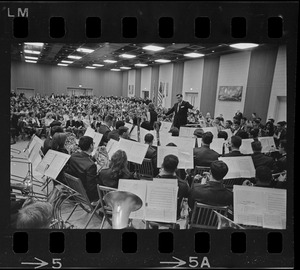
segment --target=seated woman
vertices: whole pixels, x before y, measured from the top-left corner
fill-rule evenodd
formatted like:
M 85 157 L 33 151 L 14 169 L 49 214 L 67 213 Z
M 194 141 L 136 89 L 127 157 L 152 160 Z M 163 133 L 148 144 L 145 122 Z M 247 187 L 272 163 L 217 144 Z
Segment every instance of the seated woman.
M 133 173 L 129 171 L 127 166 L 128 164 L 126 152 L 122 150 L 118 150 L 112 155 L 111 160 L 109 166 L 109 168 L 101 170 L 97 181 L 98 184 L 114 188 L 118 188 L 118 185 L 119 179 L 133 179 L 134 177 Z

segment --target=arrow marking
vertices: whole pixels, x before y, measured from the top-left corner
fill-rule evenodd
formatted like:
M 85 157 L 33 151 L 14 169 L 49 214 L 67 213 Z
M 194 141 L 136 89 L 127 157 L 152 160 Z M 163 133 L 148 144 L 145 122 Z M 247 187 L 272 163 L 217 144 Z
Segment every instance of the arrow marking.
M 36 269 L 37 269 L 45 266 L 49 264 L 48 263 L 38 258 L 34 257 L 34 259 L 40 261 L 38 262 L 22 262 L 21 264 L 33 265 L 37 265 L 37 266 L 33 268 Z
M 160 264 L 176 264 L 176 265 L 172 267 L 174 268 L 178 267 L 185 264 L 186 264 L 186 262 L 180 259 L 173 256 L 171 257 L 176 260 L 178 261 L 174 262 L 160 262 Z

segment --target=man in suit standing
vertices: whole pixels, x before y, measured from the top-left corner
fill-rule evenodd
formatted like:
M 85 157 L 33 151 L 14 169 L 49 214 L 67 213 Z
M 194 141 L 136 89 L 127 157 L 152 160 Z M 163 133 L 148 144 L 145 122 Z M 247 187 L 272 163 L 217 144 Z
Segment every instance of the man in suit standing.
M 176 96 L 178 102 L 174 104 L 174 106 L 165 114 L 168 115 L 174 112 L 174 115 L 173 126 L 178 128 L 179 130 L 181 125 L 182 126 L 183 126 L 187 124 L 187 117 L 188 109 L 193 109 L 193 105 L 186 101 L 183 101 L 183 97 L 182 94 L 177 94 Z
M 71 175 L 80 179 L 86 191 L 87 195 L 91 201 L 96 201 L 99 199 L 97 191 L 97 167 L 91 155 L 93 151 L 94 147 L 94 143 L 92 138 L 88 136 L 82 136 L 79 141 L 79 146 L 82 151 L 73 153 L 70 158 L 66 167 L 66 172 Z

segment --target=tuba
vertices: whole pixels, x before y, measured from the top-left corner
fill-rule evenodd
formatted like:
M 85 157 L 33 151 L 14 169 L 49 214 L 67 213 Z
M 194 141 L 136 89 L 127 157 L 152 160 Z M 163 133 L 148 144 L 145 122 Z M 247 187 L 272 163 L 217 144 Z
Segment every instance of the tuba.
M 136 195 L 130 192 L 122 191 L 112 191 L 108 193 L 103 198 L 106 204 L 112 208 L 112 225 L 113 229 L 120 229 L 127 228 L 128 224 L 129 216 L 131 212 L 136 211 L 142 207 L 143 203 L 141 199 Z

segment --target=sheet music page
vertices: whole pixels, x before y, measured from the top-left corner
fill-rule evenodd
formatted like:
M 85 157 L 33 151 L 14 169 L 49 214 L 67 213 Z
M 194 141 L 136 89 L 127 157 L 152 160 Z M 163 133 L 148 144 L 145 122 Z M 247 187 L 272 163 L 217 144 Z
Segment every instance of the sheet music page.
M 160 131 L 159 129 L 160 133 L 169 133 L 170 130 L 172 125 L 172 122 L 166 122 L 162 121 L 161 124 Z
M 211 132 L 213 134 L 213 138 L 217 138 L 217 136 L 218 132 L 217 127 L 206 127 L 202 128 L 204 132 Z
M 95 144 L 94 145 L 94 149 L 92 153 L 93 156 L 96 152 L 101 140 L 103 136 L 103 134 L 96 132 L 94 134 L 93 140 Z
M 142 164 L 144 158 L 147 152 L 149 146 L 147 145 L 149 144 L 144 144 L 137 142 L 120 138 L 119 145 L 119 149 L 120 149 L 126 152 L 128 161 L 134 162 L 135 163 Z
M 154 134 L 150 131 L 148 131 L 148 130 L 141 127 L 140 128 L 140 140 L 143 144 L 145 142 L 144 139 L 146 134 L 150 133 L 151 134 L 154 136 Z
M 43 175 L 44 175 L 44 174 L 46 170 L 50 165 L 52 161 L 55 158 L 56 154 L 55 156 L 55 151 L 51 150 L 48 150 L 48 151 L 45 156 L 38 165 L 35 170 L 36 171 Z
M 33 143 L 30 144 L 34 146 L 32 147 L 30 153 L 29 151 L 28 159 L 31 163 L 35 163 L 34 162 L 38 156 L 39 154 L 40 148 L 41 150 L 41 146 L 40 144 L 35 142 L 34 140 Z
M 228 167 L 228 171 L 224 179 L 239 178 L 241 177 L 240 170 L 237 164 L 237 160 L 235 160 L 241 157 L 219 157 L 219 161 L 220 160 L 226 163 Z
M 160 146 L 165 146 L 169 143 L 174 141 L 174 140 L 172 141 L 173 137 L 174 138 L 171 133 L 165 133 L 161 134 L 160 132 Z
M 275 151 L 276 149 L 274 138 L 274 137 L 269 136 L 267 137 L 260 137 L 257 139 L 261 142 L 262 146 L 262 153 L 266 153 Z
M 178 183 L 177 178 L 172 179 L 162 178 L 153 178 L 153 182 L 161 183 L 163 184 L 167 184 L 174 187 L 175 189 L 178 185 Z
M 179 148 L 184 149 L 188 148 L 188 149 L 196 147 L 195 146 L 195 138 L 181 137 L 175 136 L 171 136 L 170 140 Z
M 142 207 L 138 210 L 131 213 L 129 217 L 133 219 L 140 219 L 144 220 L 145 218 L 145 208 L 146 202 L 147 182 L 149 181 L 143 180 L 136 180 L 124 179 L 120 179 L 119 182 L 118 186 L 118 190 L 130 192 L 140 197 L 143 203 Z
M 112 156 L 119 148 L 119 142 L 115 140 L 111 139 L 110 139 L 107 144 L 106 148 L 108 153 L 109 158 L 110 160 Z
M 242 139 L 242 143 L 240 147 L 240 152 L 244 154 L 253 154 L 253 150 L 252 149 L 251 144 L 253 141 L 253 139 Z
M 244 157 L 240 157 L 236 159 L 238 166 L 238 167 L 240 171 L 240 177 L 250 178 L 254 178 L 255 176 L 255 169 L 252 158 L 250 156 L 246 156 Z
M 194 167 L 193 149 L 194 148 L 178 148 L 178 156 L 179 160 L 178 169 L 193 169 Z
M 137 134 L 138 131 L 137 126 L 134 126 L 134 127 L 131 133 L 130 134 L 130 138 L 136 141 L 138 141 L 138 132 Z M 129 131 L 130 133 L 130 130 Z
M 225 131 L 228 135 L 227 141 L 228 140 L 233 136 L 231 135 L 233 135 L 231 130 L 229 129 L 225 129 L 222 131 Z
M 213 140 L 211 144 L 210 145 L 210 149 L 211 149 L 222 155 L 223 149 L 223 145 L 225 142 L 224 138 L 213 138 Z M 199 145 L 199 140 L 198 142 L 198 147 Z
M 133 126 L 133 124 L 129 123 L 125 123 L 125 128 L 126 126 L 129 130 L 129 132 L 130 132 Z
M 53 179 L 56 179 L 60 172 L 63 168 L 70 157 L 71 156 L 63 153 L 59 153 L 61 154 L 65 154 L 63 155 L 56 154 L 55 158 L 52 161 L 50 165 L 46 170 L 44 174 L 45 175 Z
M 186 127 L 182 127 L 184 126 L 180 127 L 179 133 L 179 137 L 187 137 L 191 138 L 195 137 L 194 135 L 194 131 L 199 128 Z
M 87 127 L 86 132 L 85 131 L 84 136 L 88 136 L 94 139 L 95 130 L 93 128 L 89 127 Z
M 233 189 L 234 195 L 234 222 L 246 225 L 250 225 L 259 226 L 267 228 L 280 229 L 286 229 L 286 190 L 280 189 L 257 187 L 241 186 L 235 185 Z
M 39 136 L 34 135 L 33 140 L 34 141 L 40 145 L 42 147 L 44 143 L 43 140 L 38 137 Z
M 157 149 L 157 167 L 160 168 L 163 162 L 164 157 L 167 155 L 172 154 L 178 157 L 179 154 L 178 149 L 177 147 L 167 146 L 158 146 Z
M 156 182 L 148 182 L 147 185 L 146 203 L 147 201 L 145 212 L 145 219 L 149 221 L 165 222 L 169 222 L 176 223 L 177 207 L 177 199 L 178 187 L 171 188 L 169 184 L 164 184 Z

